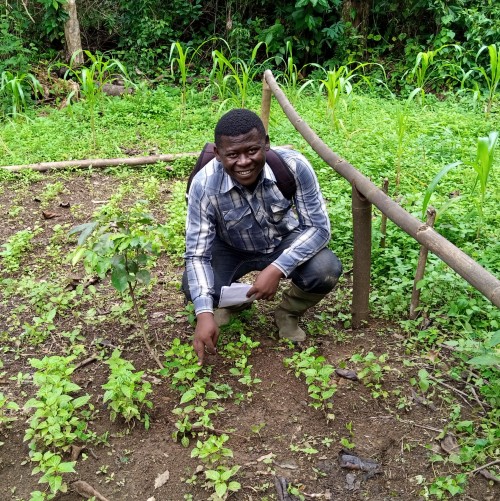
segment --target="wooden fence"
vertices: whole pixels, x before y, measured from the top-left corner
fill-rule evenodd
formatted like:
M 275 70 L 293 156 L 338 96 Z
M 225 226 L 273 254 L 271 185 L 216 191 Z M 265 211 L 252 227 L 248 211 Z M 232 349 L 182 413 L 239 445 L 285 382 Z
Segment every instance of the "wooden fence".
M 353 232 L 354 238 L 352 321 L 354 327 L 358 327 L 368 320 L 371 258 L 371 218 L 372 204 L 409 235 L 437 256 L 498 307 L 500 307 L 500 281 L 470 257 L 437 232 L 429 225 L 420 221 L 406 211 L 354 167 L 331 150 L 298 114 L 279 87 L 271 71 L 264 72 L 261 117 L 268 131 L 271 98 L 273 94 L 289 120 L 317 154 L 340 175 L 350 182 L 352 189 Z

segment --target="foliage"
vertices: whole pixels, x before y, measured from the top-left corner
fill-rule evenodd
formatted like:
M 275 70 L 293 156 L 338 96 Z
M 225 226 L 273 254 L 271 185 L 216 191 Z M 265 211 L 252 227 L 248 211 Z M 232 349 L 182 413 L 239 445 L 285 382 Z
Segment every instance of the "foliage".
M 486 111 L 489 115 L 491 111 L 492 105 L 495 98 L 497 89 L 500 82 L 500 49 L 494 44 L 486 46 L 482 46 L 479 50 L 476 56 L 476 62 L 483 51 L 487 50 L 489 55 L 489 73 L 486 68 L 482 66 L 477 66 L 475 69 L 482 75 L 487 87 L 487 98 Z
M 110 419 L 114 422 L 117 416 L 122 416 L 127 423 L 134 419 L 144 422 L 145 428 L 149 429 L 149 414 L 141 412 L 143 407 L 152 408 L 152 402 L 146 398 L 148 394 L 152 392 L 151 383 L 143 381 L 143 377 L 144 371 L 134 372 L 134 367 L 132 363 L 121 358 L 121 352 L 115 348 L 110 358 L 105 363 L 109 366 L 110 374 L 107 382 L 101 387 L 106 390 L 103 399 L 104 404 L 107 402 L 111 412 Z
M 32 73 L 14 73 L 5 69 L 0 76 L 0 102 L 6 103 L 1 107 L 5 115 L 10 115 L 15 117 L 27 108 L 32 92 L 36 97 L 42 89 L 40 83 Z M 9 106 L 6 102 L 10 102 Z
M 284 360 L 285 366 L 295 369 L 295 373 L 296 377 L 304 376 L 310 398 L 314 400 L 310 405 L 317 409 L 321 409 L 325 411 L 332 409 L 333 405 L 329 399 L 335 394 L 337 387 L 335 383 L 330 378 L 334 371 L 334 367 L 326 363 L 324 356 L 315 356 L 317 349 L 313 346 L 301 352 L 295 352 L 291 357 Z M 332 418 L 333 414 L 327 415 Z
M 32 249 L 32 241 L 35 236 L 43 231 L 42 228 L 36 227 L 32 230 L 29 228 L 17 232 L 8 239 L 7 242 L 0 246 L 5 248 L 0 254 L 2 258 L 3 267 L 5 271 L 12 272 L 18 270 L 21 264 L 21 261 L 24 255 Z

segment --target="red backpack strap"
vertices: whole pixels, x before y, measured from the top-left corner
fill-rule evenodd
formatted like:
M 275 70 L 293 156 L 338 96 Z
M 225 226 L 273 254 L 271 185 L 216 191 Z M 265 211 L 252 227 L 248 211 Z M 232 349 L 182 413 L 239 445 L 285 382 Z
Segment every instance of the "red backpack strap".
M 203 167 L 215 157 L 214 146 L 215 148 L 215 143 L 207 142 L 203 148 L 189 177 L 187 184 L 186 193 L 186 197 L 188 193 L 194 177 Z
M 279 153 L 271 149 L 266 154 L 266 160 L 273 172 L 277 182 L 277 185 L 285 198 L 291 200 L 295 194 L 297 189 L 295 177 L 288 165 Z

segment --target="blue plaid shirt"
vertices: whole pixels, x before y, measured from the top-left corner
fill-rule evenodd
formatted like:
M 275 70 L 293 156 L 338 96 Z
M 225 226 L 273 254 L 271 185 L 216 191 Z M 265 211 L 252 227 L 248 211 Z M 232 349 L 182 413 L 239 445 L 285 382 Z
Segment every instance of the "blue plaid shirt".
M 277 149 L 295 175 L 297 189 L 293 199 L 296 215 L 292 209 L 292 202 L 284 197 L 277 185 L 272 169 L 266 164 L 255 190 L 251 192 L 232 179 L 225 171 L 221 163 L 215 159 L 210 162 L 193 178 L 188 197 L 188 212 L 186 226 L 186 244 L 185 261 L 190 292 L 196 314 L 206 311 L 213 311 L 214 278 L 211 263 L 211 248 L 215 236 L 234 248 L 257 253 L 271 253 L 280 243 L 282 238 L 298 227 L 301 232 L 290 247 L 283 252 L 272 264 L 278 268 L 287 276 L 298 266 L 307 261 L 328 244 L 330 237 L 330 224 L 325 205 L 314 170 L 307 159 L 295 150 Z

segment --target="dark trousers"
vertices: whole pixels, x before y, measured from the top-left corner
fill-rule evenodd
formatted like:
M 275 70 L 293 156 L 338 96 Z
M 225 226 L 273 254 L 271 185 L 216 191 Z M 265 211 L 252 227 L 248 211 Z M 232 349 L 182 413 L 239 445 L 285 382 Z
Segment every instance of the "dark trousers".
M 211 263 L 214 275 L 214 306 L 217 306 L 222 286 L 228 286 L 250 272 L 263 270 L 270 264 L 286 249 L 290 246 L 297 236 L 297 232 L 292 232 L 284 238 L 279 246 L 271 253 L 267 254 L 244 251 L 232 247 L 215 238 L 212 248 L 212 258 Z M 342 266 L 340 260 L 331 250 L 324 248 L 310 259 L 295 269 L 289 276 L 293 283 L 303 291 L 318 294 L 326 294 L 334 288 L 342 272 Z M 187 275 L 185 271 L 182 280 L 182 289 L 187 299 L 191 301 L 188 285 Z

